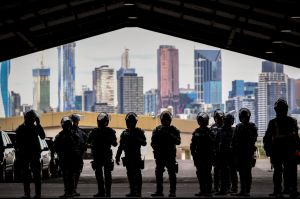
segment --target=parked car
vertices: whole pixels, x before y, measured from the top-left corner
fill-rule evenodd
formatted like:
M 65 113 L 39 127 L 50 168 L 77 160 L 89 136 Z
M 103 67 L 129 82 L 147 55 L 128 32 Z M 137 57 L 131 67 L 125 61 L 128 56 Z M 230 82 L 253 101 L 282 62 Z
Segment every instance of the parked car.
M 15 154 L 15 150 L 11 141 L 9 137 L 5 131 L 0 131 L 0 175 L 0 181 L 4 182 L 5 181 L 13 181 L 14 179 L 14 170 Z
M 51 154 L 50 150 L 44 138 L 43 140 L 39 138 L 40 145 L 41 151 L 41 159 L 40 157 L 41 167 L 42 177 L 45 178 L 49 178 L 51 174 L 50 172 L 50 168 Z M 13 169 L 14 179 L 16 181 L 20 181 L 22 177 L 21 174 L 21 164 L 17 158 L 15 161 L 14 159 L 14 171 Z M 16 133 L 12 131 L 7 133 L 10 138 L 12 141 L 13 146 L 15 145 L 16 135 Z
M 17 158 L 15 158 L 13 169 L 14 181 L 17 182 L 21 182 L 22 177 L 21 170 L 21 165 Z M 13 145 L 14 148 L 15 145 L 16 137 L 16 133 L 13 131 L 7 131 L 7 135 L 8 135 Z
M 50 169 L 51 177 L 61 176 L 62 174 L 61 169 L 59 165 L 59 161 L 58 156 L 54 149 L 54 141 L 52 137 L 46 137 L 45 140 L 51 153 Z

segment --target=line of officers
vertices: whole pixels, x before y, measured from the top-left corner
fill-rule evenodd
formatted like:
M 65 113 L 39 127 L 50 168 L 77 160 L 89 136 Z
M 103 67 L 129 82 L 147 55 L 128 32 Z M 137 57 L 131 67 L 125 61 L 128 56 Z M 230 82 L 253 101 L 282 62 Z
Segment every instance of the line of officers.
M 196 170 L 200 191 L 194 196 L 200 196 L 225 195 L 230 194 L 240 196 L 250 196 L 252 177 L 251 171 L 255 164 L 255 154 L 256 150 L 255 143 L 257 139 L 257 129 L 254 123 L 250 122 L 251 113 L 247 108 L 243 108 L 239 110 L 240 123 L 233 127 L 235 117 L 229 113 L 224 113 L 218 109 L 214 112 L 215 124 L 208 128 L 209 118 L 208 114 L 201 112 L 197 115 L 198 128 L 193 132 L 190 148 Z M 111 197 L 112 172 L 114 168 L 114 162 L 111 147 L 117 145 L 116 131 L 109 127 L 110 116 L 104 112 L 98 115 L 97 120 L 98 127 L 92 130 L 87 136 L 78 126 L 81 117 L 75 114 L 68 117 L 63 117 L 61 121 L 62 131 L 55 137 L 54 146 L 58 156 L 63 175 L 64 187 L 64 194 L 60 197 L 71 197 L 80 195 L 77 191 L 77 185 L 83 166 L 83 155 L 89 145 L 91 149 L 93 159 L 91 163 L 97 179 L 98 191 L 93 197 Z M 280 196 L 284 192 L 297 197 L 297 163 L 295 159 L 295 152 L 299 145 L 299 140 L 297 122 L 287 115 L 288 106 L 285 100 L 279 98 L 274 107 L 278 117 L 269 122 L 268 128 L 264 137 L 264 147 L 274 167 L 274 174 L 273 178 L 274 188 L 273 196 Z M 175 126 L 171 125 L 172 117 L 171 112 L 163 111 L 160 116 L 161 125 L 157 126 L 153 131 L 151 140 L 156 166 L 155 172 L 156 180 L 156 191 L 151 196 L 164 196 L 163 187 L 163 174 L 166 168 L 168 172 L 170 184 L 169 197 L 176 197 L 176 174 L 178 170 L 178 164 L 176 160 L 176 145 L 180 145 L 181 141 L 180 132 Z M 126 197 L 142 197 L 142 175 L 141 170 L 145 168 L 144 161 L 141 157 L 141 147 L 147 144 L 144 130 L 136 126 L 139 117 L 133 112 L 129 112 L 125 118 L 127 128 L 121 133 L 118 149 L 114 160 L 118 166 L 122 160 L 122 165 L 126 168 L 130 191 Z M 34 177 L 36 197 L 39 198 L 41 194 L 41 187 L 40 166 L 38 162 L 39 157 L 36 138 L 38 134 L 42 139 L 46 136 L 35 112 L 31 110 L 25 114 L 25 121 L 17 130 L 16 151 L 23 160 L 24 186 L 25 197 L 30 197 L 29 175 L 31 167 Z M 240 182 L 240 190 L 238 193 L 238 176 L 239 172 Z M 282 175 L 284 179 L 284 189 L 282 192 Z M 124 150 L 125 156 L 120 158 Z

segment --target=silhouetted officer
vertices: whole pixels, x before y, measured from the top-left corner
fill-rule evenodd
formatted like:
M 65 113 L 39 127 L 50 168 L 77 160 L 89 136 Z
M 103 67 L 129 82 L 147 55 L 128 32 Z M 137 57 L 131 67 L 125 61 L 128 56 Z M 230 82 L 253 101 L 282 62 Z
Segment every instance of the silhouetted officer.
M 239 111 L 239 117 L 240 123 L 236 126 L 232 144 L 234 156 L 237 164 L 236 164 L 240 177 L 240 192 L 236 196 L 250 196 L 251 185 L 252 181 L 252 175 L 251 171 L 253 166 L 254 166 L 253 161 L 254 154 L 256 150 L 255 144 L 257 139 L 258 134 L 257 133 L 257 129 L 254 123 L 250 122 L 251 112 L 246 108 L 241 108 Z
M 271 196 L 282 196 L 282 174 L 285 182 L 284 185 L 285 192 L 289 193 L 292 198 L 298 195 L 297 188 L 297 164 L 295 155 L 296 151 L 299 146 L 299 141 L 297 121 L 291 117 L 287 116 L 288 110 L 288 106 L 287 102 L 283 99 L 278 99 L 275 104 L 274 107 L 276 114 L 276 118 L 270 120 L 268 125 L 267 130 L 263 139 L 264 143 L 264 147 L 266 151 L 267 156 L 270 156 L 274 169 L 273 178 L 274 187 L 274 191 Z
M 218 132 L 222 128 L 223 124 L 223 122 L 224 112 L 222 110 L 218 109 L 216 109 L 213 115 L 215 123 L 210 128 L 215 138 L 215 140 L 216 142 L 216 136 Z M 214 167 L 213 177 L 214 185 L 214 192 L 216 192 L 216 193 L 220 191 L 220 167 L 219 169 L 217 165 L 214 161 L 213 165 Z M 215 142 L 215 146 L 216 148 L 218 144 Z
M 41 164 L 40 160 L 41 156 L 41 150 L 39 138 L 44 140 L 45 136 L 45 132 L 40 124 L 39 118 L 37 114 L 34 110 L 29 110 L 31 111 L 26 112 L 24 116 L 24 123 L 19 126 L 16 131 L 16 141 L 15 145 L 16 153 L 16 158 L 19 159 L 22 165 L 22 169 L 24 184 L 24 189 L 25 197 L 30 198 L 30 186 L 31 172 L 32 172 L 35 185 L 35 198 L 40 198 L 41 194 Z
M 172 117 L 171 113 L 168 111 L 163 111 L 160 116 L 161 124 L 153 130 L 152 136 L 151 145 L 153 149 L 154 156 L 156 163 L 156 167 L 155 171 L 157 188 L 155 193 L 151 194 L 153 196 L 163 196 L 163 176 L 164 168 L 166 167 L 168 171 L 170 184 L 170 188 L 169 197 L 176 197 L 176 174 L 178 171 L 178 165 L 176 161 L 176 145 L 179 145 L 181 142 L 180 132 L 175 126 L 171 125 Z
M 191 153 L 197 170 L 196 172 L 197 176 L 200 186 L 200 192 L 194 195 L 197 196 L 211 196 L 212 182 L 212 177 L 211 172 L 214 155 L 214 136 L 211 131 L 207 126 L 209 121 L 209 116 L 205 113 L 198 113 L 197 117 L 197 121 L 199 126 L 193 133 L 192 139 L 190 147 Z
M 81 172 L 82 172 L 83 166 L 84 165 L 83 158 L 84 152 L 85 152 L 87 148 L 86 145 L 87 137 L 86 133 L 82 130 L 80 129 L 78 125 L 79 125 L 80 117 L 78 114 L 72 114 L 70 117 L 73 123 L 72 130 L 73 128 L 73 133 L 77 133 L 81 140 L 82 144 L 80 147 L 81 149 L 81 160 L 79 163 L 78 167 L 78 171 L 75 172 L 75 180 L 74 191 L 73 196 L 80 196 L 80 193 L 77 192 L 77 187 Z
M 103 112 L 98 115 L 97 120 L 98 128 L 93 129 L 90 133 L 88 139 L 87 143 L 90 145 L 92 152 L 93 159 L 92 163 L 92 167 L 95 172 L 96 177 L 98 185 L 98 193 L 93 196 L 95 197 L 105 197 L 103 196 L 110 197 L 111 195 L 112 171 L 114 167 L 114 163 L 112 157 L 112 153 L 111 146 L 117 147 L 117 143 L 116 132 L 112 128 L 108 127 L 109 121 L 109 114 Z M 105 182 L 104 184 L 103 170 L 104 170 Z
M 144 167 L 144 162 L 141 158 L 141 146 L 146 146 L 146 138 L 142 129 L 136 127 L 137 121 L 138 121 L 137 116 L 134 112 L 129 112 L 125 118 L 127 129 L 123 131 L 120 137 L 120 143 L 117 151 L 116 158 L 116 162 L 118 166 L 123 149 L 125 153 L 125 157 L 122 158 L 123 164 L 127 170 L 127 175 L 130 187 L 130 193 L 126 194 L 126 197 L 141 197 L 142 181 L 142 176 L 141 171 Z
M 74 133 L 72 129 L 72 120 L 68 117 L 63 117 L 61 121 L 61 125 L 63 129 L 55 138 L 54 145 L 55 150 L 58 154 L 60 166 L 62 170 L 64 183 L 64 189 L 65 193 L 60 197 L 74 197 L 75 176 L 78 171 L 81 160 L 81 155 L 82 157 L 81 151 L 82 141 L 78 134 Z
M 230 113 L 226 113 L 224 116 L 224 122 L 223 126 L 216 136 L 216 138 L 218 145 L 216 149 L 216 163 L 217 165 L 220 169 L 221 184 L 220 191 L 216 194 L 219 195 L 225 195 L 231 191 L 232 189 L 232 192 L 237 192 L 237 175 L 236 171 L 233 166 L 232 142 L 233 135 L 234 133 L 234 129 L 232 126 L 234 122 L 234 117 Z M 230 191 L 230 187 L 231 185 L 231 189 Z

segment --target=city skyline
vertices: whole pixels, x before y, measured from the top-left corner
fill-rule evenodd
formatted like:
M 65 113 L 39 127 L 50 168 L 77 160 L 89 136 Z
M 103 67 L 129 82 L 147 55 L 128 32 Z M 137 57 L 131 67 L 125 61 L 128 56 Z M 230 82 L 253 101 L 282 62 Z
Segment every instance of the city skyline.
M 76 95 L 80 94 L 82 85 L 86 85 L 92 89 L 92 70 L 96 67 L 103 65 L 108 65 L 116 70 L 120 67 L 121 57 L 121 52 L 126 48 L 130 49 L 131 65 L 135 67 L 138 74 L 144 78 L 144 92 L 153 88 L 157 88 L 157 82 L 153 81 L 157 75 L 156 66 L 157 64 L 156 51 L 159 46 L 166 43 L 175 46 L 179 51 L 179 88 L 186 88 L 188 83 L 194 88 L 193 76 L 194 64 L 193 52 L 195 48 L 200 49 L 211 49 L 218 50 L 220 49 L 190 41 L 137 28 L 126 28 L 76 42 L 76 60 L 75 64 L 76 68 Z M 50 79 L 51 83 L 51 98 L 50 103 L 53 108 L 57 107 L 57 80 L 57 50 L 53 48 L 51 49 L 18 58 L 12 60 L 12 72 L 10 76 L 9 86 L 9 90 L 20 94 L 22 99 L 22 104 L 32 104 L 32 93 L 31 88 L 24 92 L 24 88 L 29 87 L 25 85 L 32 85 L 33 80 L 25 74 L 29 71 L 25 68 L 35 67 L 39 61 L 42 54 L 44 54 L 45 64 L 51 68 L 51 75 Z M 255 58 L 224 50 L 222 50 L 222 88 L 222 102 L 224 103 L 228 96 L 227 95 L 231 85 L 231 81 L 235 79 L 242 79 L 246 81 L 258 82 L 258 75 L 260 71 L 261 59 Z M 300 76 L 296 73 L 299 69 L 289 67 L 285 67 L 287 75 L 292 78 L 298 79 Z M 141 33 L 139 38 L 135 37 L 133 33 Z M 105 45 L 105 41 L 107 43 L 111 42 L 111 45 Z M 24 68 L 24 70 L 20 70 L 19 67 Z

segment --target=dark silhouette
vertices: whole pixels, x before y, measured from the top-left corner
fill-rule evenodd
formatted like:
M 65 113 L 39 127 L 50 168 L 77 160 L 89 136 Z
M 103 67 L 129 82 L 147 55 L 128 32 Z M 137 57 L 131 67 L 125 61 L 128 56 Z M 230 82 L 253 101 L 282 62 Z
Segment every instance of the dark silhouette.
M 251 112 L 247 108 L 243 108 L 239 110 L 239 117 L 240 123 L 236 126 L 232 144 L 233 148 L 233 151 L 237 169 L 239 173 L 240 179 L 240 192 L 236 196 L 250 196 L 251 185 L 252 181 L 252 173 L 251 171 L 254 166 L 254 154 L 256 150 L 255 144 L 257 139 L 258 134 L 257 133 L 257 129 L 254 123 L 250 122 Z
M 270 120 L 263 140 L 266 153 L 271 159 L 271 163 L 273 164 L 274 170 L 273 176 L 274 190 L 269 196 L 274 196 L 281 197 L 283 193 L 290 194 L 291 197 L 295 197 L 299 195 L 297 191 L 297 170 L 296 151 L 299 147 L 299 141 L 297 121 L 291 117 L 287 116 L 288 110 L 288 106 L 287 102 L 283 99 L 278 99 L 275 103 L 274 107 L 276 114 L 276 118 Z M 282 175 L 284 179 L 284 190 L 282 193 Z
M 45 139 L 45 133 L 40 123 L 39 118 L 37 114 L 34 110 L 29 110 L 31 111 L 26 112 L 24 116 L 24 123 L 19 126 L 16 131 L 16 144 L 15 142 L 16 157 L 22 166 L 22 171 L 24 186 L 24 198 L 30 198 L 30 188 L 31 172 L 32 172 L 35 185 L 35 198 L 41 198 L 41 164 L 40 159 L 41 155 L 41 150 L 39 138 L 41 139 Z
M 214 142 L 215 147 L 218 147 L 218 143 L 216 143 L 216 137 L 218 132 L 219 132 L 223 125 L 223 121 L 224 113 L 222 110 L 218 109 L 216 109 L 213 115 L 215 123 L 211 126 L 210 130 L 211 130 L 213 134 L 215 139 L 215 144 Z M 214 188 L 214 192 L 217 193 L 220 191 L 220 169 L 214 160 L 213 165 L 214 169 L 213 170 L 213 176 Z
M 196 173 L 199 182 L 200 188 L 200 192 L 195 194 L 195 196 L 211 196 L 212 188 L 212 177 L 211 172 L 213 160 L 215 155 L 214 146 L 215 141 L 214 140 L 214 136 L 210 129 L 207 127 L 209 120 L 208 114 L 204 113 L 198 113 L 197 117 L 197 121 L 199 126 L 193 133 L 192 139 L 190 147 L 191 153 L 197 170 Z
M 234 132 L 234 128 L 232 126 L 234 122 L 234 116 L 229 113 L 226 113 L 223 118 L 224 122 L 223 126 L 218 133 L 216 137 L 216 141 L 218 145 L 216 149 L 216 163 L 218 168 L 219 166 L 220 170 L 220 174 L 221 179 L 220 190 L 216 195 L 225 195 L 229 193 L 233 193 L 237 192 L 237 186 L 238 182 L 236 168 L 235 170 L 232 151 L 232 140 Z
M 95 172 L 96 178 L 98 185 L 98 193 L 95 194 L 94 197 L 111 197 L 112 172 L 114 167 L 114 163 L 112 157 L 112 153 L 111 146 L 117 147 L 117 143 L 116 132 L 112 128 L 108 127 L 109 121 L 109 114 L 103 112 L 98 115 L 97 120 L 98 128 L 93 129 L 90 133 L 88 139 L 87 144 L 91 147 L 93 160 L 91 163 L 92 167 Z M 104 171 L 104 177 L 103 178 L 103 169 Z M 105 184 L 104 182 L 104 178 L 105 177 Z
M 127 129 L 123 131 L 120 137 L 120 143 L 117 151 L 116 158 L 116 162 L 118 166 L 123 149 L 125 153 L 125 157 L 122 158 L 123 166 L 125 166 L 127 170 L 127 175 L 130 187 L 130 193 L 126 194 L 126 197 L 141 197 L 142 183 L 142 176 L 141 171 L 144 167 L 144 162 L 141 158 L 141 146 L 146 146 L 146 138 L 142 129 L 136 127 L 137 121 L 138 121 L 137 116 L 134 112 L 129 112 L 125 118 Z
M 75 180 L 75 176 L 80 168 L 82 156 L 82 151 L 81 153 L 83 143 L 82 140 L 77 133 L 74 133 L 72 129 L 72 120 L 68 117 L 63 117 L 61 121 L 61 125 L 63 129 L 55 138 L 54 145 L 55 151 L 57 152 L 59 159 L 59 163 L 62 170 L 64 183 L 64 193 L 61 197 L 73 197 L 74 195 Z
M 155 171 L 157 188 L 156 187 L 156 192 L 151 195 L 154 196 L 163 196 L 163 173 L 165 170 L 164 168 L 166 167 L 168 171 L 170 184 L 170 188 L 169 197 L 176 197 L 176 174 L 178 171 L 178 165 L 176 161 L 176 145 L 179 145 L 181 142 L 180 132 L 175 126 L 171 125 L 172 117 L 171 113 L 168 111 L 163 111 L 160 116 L 161 124 L 153 130 L 151 145 L 153 149 L 154 156 L 156 163 L 156 167 Z
M 83 166 L 84 165 L 83 158 L 84 153 L 87 149 L 86 144 L 87 140 L 87 136 L 85 132 L 84 131 L 80 129 L 78 125 L 79 125 L 80 117 L 78 114 L 72 114 L 70 117 L 73 123 L 72 130 L 73 128 L 73 133 L 76 133 L 80 137 L 82 145 L 81 148 L 81 160 L 78 167 L 78 171 L 75 172 L 75 181 L 73 195 L 76 196 L 80 196 L 80 193 L 77 192 L 77 187 L 81 172 L 82 172 Z

